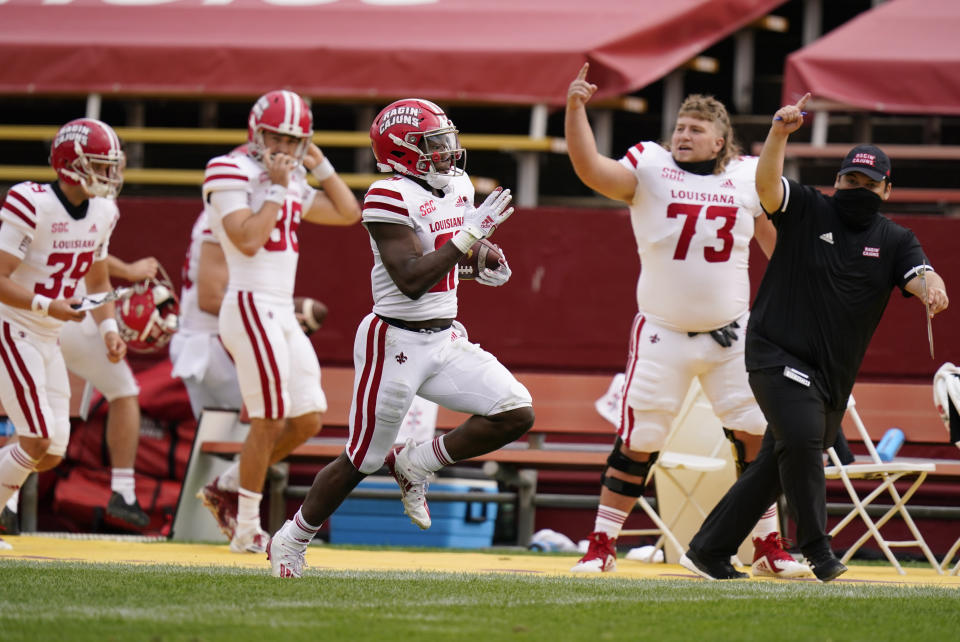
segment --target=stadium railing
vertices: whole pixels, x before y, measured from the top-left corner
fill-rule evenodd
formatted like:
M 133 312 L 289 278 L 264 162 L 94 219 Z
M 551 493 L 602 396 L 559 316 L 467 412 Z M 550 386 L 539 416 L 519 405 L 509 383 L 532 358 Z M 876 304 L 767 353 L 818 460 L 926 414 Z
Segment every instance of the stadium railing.
M 148 127 L 115 127 L 118 136 L 126 143 L 177 145 L 222 145 L 226 147 L 241 145 L 247 141 L 247 131 L 238 129 L 172 128 Z M 553 153 L 566 153 L 565 138 L 499 134 L 464 134 L 459 137 L 463 146 L 469 150 L 511 152 L 526 154 Z M 127 167 L 124 174 L 125 182 L 131 184 L 185 186 L 200 185 L 203 179 L 203 169 Z M 365 131 L 316 131 L 312 139 L 320 148 L 368 148 L 370 144 L 369 134 Z M 0 141 L 51 141 L 57 131 L 57 126 L 27 125 L 0 125 Z M 0 170 L 0 181 L 17 182 L 26 180 L 43 181 L 55 180 L 54 172 L 46 165 L 1 165 Z M 383 174 L 339 172 L 350 189 L 364 190 L 374 181 L 381 178 Z M 484 193 L 492 191 L 498 184 L 493 178 L 474 176 L 473 181 L 478 192 Z

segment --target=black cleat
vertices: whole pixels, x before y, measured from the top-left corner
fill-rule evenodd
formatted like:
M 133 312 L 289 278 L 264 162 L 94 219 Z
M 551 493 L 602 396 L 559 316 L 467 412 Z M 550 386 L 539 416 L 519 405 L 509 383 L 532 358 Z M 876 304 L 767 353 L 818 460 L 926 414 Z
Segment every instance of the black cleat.
M 8 507 L 4 506 L 0 514 L 0 533 L 8 535 L 18 535 L 21 533 L 19 524 L 18 513 L 10 510 Z
M 827 552 L 806 558 L 815 576 L 820 582 L 825 583 L 830 581 L 836 578 L 848 570 L 846 566 L 834 555 L 832 551 Z
M 749 578 L 747 574 L 737 571 L 731 564 L 728 557 L 723 559 L 711 558 L 695 553 L 692 549 L 688 549 L 679 562 L 681 566 L 703 578 L 711 580 L 728 580 Z
M 120 493 L 113 492 L 108 502 L 106 509 L 106 513 L 111 516 L 122 521 L 139 528 L 147 526 L 150 522 L 150 517 L 141 508 L 137 499 L 131 504 L 127 504 Z

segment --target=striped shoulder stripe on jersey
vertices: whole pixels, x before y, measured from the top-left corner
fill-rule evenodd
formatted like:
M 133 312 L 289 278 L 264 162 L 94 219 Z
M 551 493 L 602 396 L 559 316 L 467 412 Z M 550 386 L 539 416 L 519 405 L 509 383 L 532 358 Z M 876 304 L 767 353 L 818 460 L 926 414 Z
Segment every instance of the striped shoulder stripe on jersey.
M 362 210 L 366 213 L 367 211 L 374 212 L 378 210 L 398 214 L 405 216 L 409 216 L 409 212 L 407 207 L 400 192 L 383 188 L 373 188 L 368 191 L 365 197 Z
M 36 210 L 34 205 L 24 196 L 12 188 L 8 193 L 8 195 L 4 202 L 2 209 L 8 211 L 19 218 L 28 226 L 32 229 L 36 229 Z
M 27 422 L 29 431 L 38 438 L 49 438 L 49 434 L 42 411 L 36 384 L 28 369 L 14 341 L 9 323 L 3 320 L 0 332 L 0 356 L 15 390 L 18 404 Z
M 353 405 L 355 412 L 350 423 L 350 442 L 347 449 L 347 454 L 352 463 L 359 469 L 368 451 L 376 425 L 376 404 L 384 367 L 385 341 L 388 325 L 377 317 L 373 317 L 367 330 L 366 339 L 365 358 L 361 375 L 354 394 Z
M 642 143 L 638 143 L 627 151 L 626 156 L 629 161 L 634 168 L 638 165 L 640 155 L 641 155 L 644 149 Z
M 220 180 L 229 180 L 245 182 L 249 182 L 249 178 L 243 173 L 239 165 L 228 161 L 218 160 L 213 160 L 207 164 L 204 180 L 204 184 Z

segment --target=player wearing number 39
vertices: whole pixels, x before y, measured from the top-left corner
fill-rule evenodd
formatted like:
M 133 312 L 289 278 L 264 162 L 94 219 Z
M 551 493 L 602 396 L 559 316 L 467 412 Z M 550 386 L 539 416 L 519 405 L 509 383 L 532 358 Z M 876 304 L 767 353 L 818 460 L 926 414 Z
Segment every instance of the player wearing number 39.
M 754 186 L 756 159 L 740 155 L 725 107 L 711 96 L 691 95 L 681 104 L 669 144 L 646 142 L 635 144 L 619 162 L 598 153 L 585 108 L 598 86 L 587 81 L 587 63 L 569 86 L 565 119 L 566 138 L 571 161 L 580 180 L 599 193 L 629 205 L 632 225 L 642 266 L 637 286 L 638 312 L 632 325 L 619 433 L 602 480 L 600 503 L 587 554 L 571 569 L 583 573 L 615 570 L 616 540 L 624 522 L 642 492 L 649 467 L 663 443 L 693 379 L 697 378 L 733 444 L 740 469 L 758 451 L 766 422 L 751 393 L 744 364 L 744 340 L 750 297 L 748 268 L 749 242 L 754 235 L 768 257 L 775 243 L 775 230 L 763 214 Z M 755 571 L 779 577 L 807 574 L 809 570 L 783 551 L 774 505 L 754 529 Z
M 509 190 L 494 190 L 479 207 L 474 207 L 474 188 L 463 170 L 467 152 L 460 147 L 457 129 L 438 106 L 426 100 L 404 99 L 386 106 L 374 120 L 369 134 L 379 169 L 395 175 L 375 182 L 364 197 L 363 222 L 370 235 L 374 261 L 371 277 L 374 303 L 373 311 L 361 321 L 354 343 L 355 382 L 350 417 L 350 432 L 345 452 L 319 472 L 299 512 L 272 538 L 268 552 L 274 576 L 300 577 L 304 563 L 304 551 L 321 525 L 360 481 L 386 464 L 400 486 L 404 509 L 413 522 L 424 530 L 432 525 L 425 494 L 429 475 L 447 465 L 497 449 L 523 435 L 533 424 L 531 397 L 523 385 L 492 355 L 468 340 L 464 327 L 455 321 L 458 308 L 458 260 L 480 239 L 487 237 L 512 213 Z M 411 440 L 394 450 L 395 439 L 415 395 L 470 416 L 462 425 L 440 437 L 418 445 Z M 483 285 L 498 286 L 508 281 L 510 269 L 502 263 L 497 270 L 486 269 L 475 277 Z
M 74 295 L 82 278 L 89 294 L 107 291 L 110 286 L 107 265 L 109 239 L 119 216 L 115 198 L 121 187 L 125 158 L 118 137 L 110 126 L 96 119 L 75 119 L 61 127 L 52 143 L 50 161 L 57 174 L 57 182 L 50 184 L 27 182 L 10 187 L 0 213 L 0 402 L 16 428 L 20 440 L 0 450 L 0 506 L 6 503 L 31 472 L 48 470 L 60 463 L 69 442 L 69 381 L 58 338 L 63 322 L 82 320 L 87 313 L 70 307 L 81 300 Z M 118 332 L 112 302 L 91 311 L 103 339 L 103 348 L 111 361 L 119 362 L 127 349 Z
M 243 399 L 252 423 L 240 455 L 237 524 L 230 546 L 233 552 L 264 552 L 269 537 L 260 527 L 260 498 L 268 464 L 316 434 L 321 429 L 321 415 L 327 408 L 316 354 L 294 315 L 293 294 L 299 251 L 298 229 L 301 221 L 330 225 L 349 225 L 359 220 L 359 206 L 354 195 L 311 139 L 313 131 L 311 109 L 298 94 L 279 89 L 263 95 L 254 105 L 249 115 L 247 155 L 230 154 L 214 158 L 207 164 L 203 188 L 204 204 L 210 227 L 222 246 L 229 272 L 229 281 L 219 313 L 219 335 L 236 364 Z M 315 190 L 307 183 L 307 171 L 319 181 L 322 191 Z

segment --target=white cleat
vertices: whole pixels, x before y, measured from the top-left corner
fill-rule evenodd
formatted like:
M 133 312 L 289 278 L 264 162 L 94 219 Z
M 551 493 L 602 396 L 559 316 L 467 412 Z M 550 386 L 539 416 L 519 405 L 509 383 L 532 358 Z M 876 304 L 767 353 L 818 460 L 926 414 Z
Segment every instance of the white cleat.
M 289 519 L 267 544 L 266 552 L 272 568 L 272 576 L 282 578 L 300 578 L 306 565 L 305 558 L 306 545 L 286 535 L 285 531 Z
M 423 530 L 429 529 L 432 523 L 426 497 L 429 474 L 416 471 L 409 459 L 409 450 L 415 446 L 413 439 L 408 439 L 404 446 L 391 449 L 386 458 L 385 463 L 401 490 L 401 497 L 405 512 L 410 518 L 413 523 Z
M 258 525 L 253 529 L 240 531 L 239 527 L 230 542 L 229 548 L 231 552 L 238 553 L 264 553 L 270 538 L 268 533 L 264 532 Z

